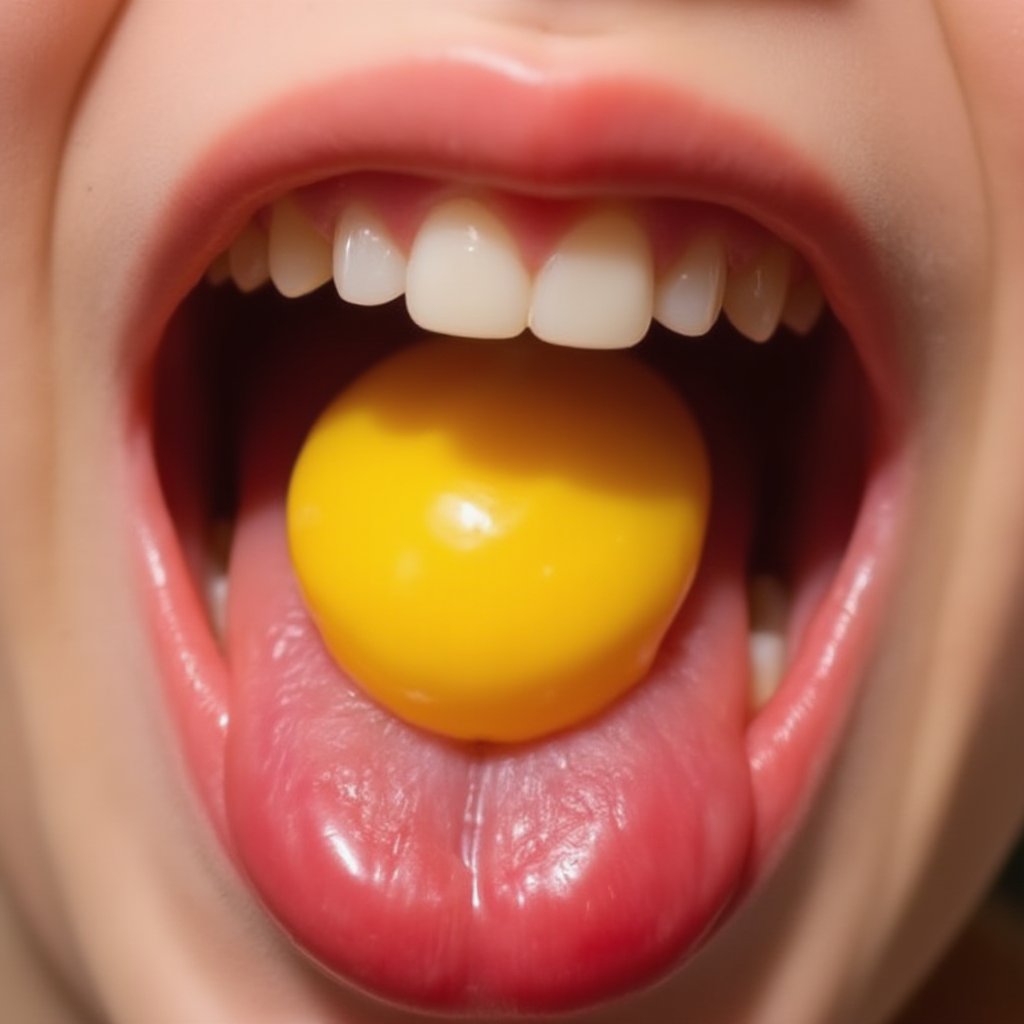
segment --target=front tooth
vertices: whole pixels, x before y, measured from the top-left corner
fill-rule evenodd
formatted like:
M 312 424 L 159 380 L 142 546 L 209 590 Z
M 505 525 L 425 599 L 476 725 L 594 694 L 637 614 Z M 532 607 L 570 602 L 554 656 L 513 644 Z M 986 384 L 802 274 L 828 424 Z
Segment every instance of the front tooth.
M 808 334 L 820 317 L 825 304 L 824 296 L 815 278 L 809 273 L 791 286 L 781 316 L 782 322 L 797 334 Z
M 286 199 L 275 204 L 271 213 L 268 248 L 270 277 L 278 291 L 286 297 L 299 297 L 315 290 L 332 278 L 332 256 L 330 247 L 295 203 Z
M 658 284 L 655 297 L 654 317 L 663 325 L 676 333 L 695 337 L 708 333 L 720 314 L 726 279 L 726 257 L 724 243 L 718 237 L 708 236 L 694 241 Z
M 762 342 L 770 338 L 778 326 L 785 301 L 793 252 L 782 244 L 773 244 L 764 249 L 754 261 L 744 268 L 729 272 L 723 303 L 727 317 L 736 329 L 753 341 Z
M 380 219 L 367 207 L 360 203 L 353 203 L 345 212 L 336 226 L 333 254 L 334 281 L 340 297 L 351 304 L 370 306 L 384 304 L 400 296 L 405 289 L 406 277 L 406 260 Z
M 646 235 L 633 216 L 617 211 L 604 211 L 587 217 L 568 232 L 535 280 L 529 327 L 538 338 L 561 345 L 600 349 L 625 348 L 638 343 L 648 331 L 653 309 L 653 260 Z
M 518 336 L 525 329 L 529 304 L 530 280 L 510 234 L 497 217 L 478 201 L 460 197 L 440 204 L 429 214 L 418 231 L 410 253 L 406 281 L 406 301 L 410 318 L 424 329 L 457 336 L 484 338 L 505 338 Z
M 764 575 L 749 580 L 748 595 L 750 620 L 749 645 L 750 677 L 750 697 L 754 709 L 758 710 L 765 706 L 777 690 L 786 666 L 786 636 L 790 603 L 787 589 L 776 577 Z
M 251 221 L 235 239 L 229 250 L 229 263 L 231 276 L 239 290 L 246 293 L 256 290 L 269 280 L 269 272 L 267 238 L 262 229 Z

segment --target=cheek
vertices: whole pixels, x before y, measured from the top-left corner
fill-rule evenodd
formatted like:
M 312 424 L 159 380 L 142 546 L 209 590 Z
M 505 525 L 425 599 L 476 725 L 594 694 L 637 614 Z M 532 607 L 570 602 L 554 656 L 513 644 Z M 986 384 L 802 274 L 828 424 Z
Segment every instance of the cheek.
M 38 349 L 46 342 L 40 335 L 39 309 L 26 311 L 27 303 L 45 301 L 45 270 L 48 260 L 47 245 L 70 120 L 99 48 L 120 6 L 117 0 L 35 0 L 31 3 L 0 4 L 0 183 L 0 222 L 3 226 L 4 258 L 0 260 L 0 381 L 12 375 L 11 361 L 30 343 Z
M 117 0 L 34 0 L 30 3 L 0 4 L 0 219 L 4 249 L 0 261 L 0 478 L 5 482 L 0 502 L 0 585 L 9 590 L 27 538 L 18 533 L 30 524 L 16 525 L 28 506 L 46 495 L 40 490 L 48 426 L 53 417 L 49 399 L 52 386 L 47 370 L 54 339 L 48 331 L 52 306 L 49 245 L 58 182 L 62 174 L 68 125 L 96 54 L 119 8 Z
M 906 906 L 887 956 L 893 978 L 901 962 L 919 968 L 939 940 L 961 922 L 995 870 L 1024 819 L 1024 793 L 1018 783 L 1024 768 L 1024 633 L 1024 407 L 1020 401 L 1020 381 L 1024 379 L 1024 303 L 1019 268 L 1024 265 L 1024 80 L 1020 67 L 1021 42 L 1024 37 L 1024 6 L 1017 0 L 944 0 L 938 7 L 970 119 L 990 221 L 984 315 L 956 345 L 976 369 L 978 382 L 965 393 L 958 445 L 963 445 L 962 473 L 948 475 L 940 494 L 952 510 L 935 548 L 937 611 L 918 647 L 927 652 L 913 674 L 921 681 L 905 746 L 912 754 L 903 786 L 899 854 L 890 866 L 891 875 L 907 879 Z
M 979 143 L 987 163 L 992 160 L 1024 174 L 1024 77 L 1021 73 L 1020 55 L 1024 34 L 1024 6 L 1017 0 L 943 0 L 940 6 L 947 41 L 976 124 L 980 131 Z
M 29 635 L 30 607 L 43 604 L 41 571 L 53 542 L 44 527 L 52 468 L 48 457 L 53 383 L 47 372 L 53 339 L 48 333 L 49 311 L 48 246 L 56 183 L 61 173 L 67 127 L 97 51 L 121 6 L 116 0 L 33 0 L 27 3 L 0 3 L 0 222 L 4 248 L 0 256 L 0 609 L 0 875 L 12 880 L 9 891 L 37 938 L 64 963 L 71 962 L 70 942 L 45 852 L 46 814 L 37 788 L 39 748 L 26 708 L 33 689 L 24 670 L 36 640 Z M 6 912 L 0 915 L 0 932 L 7 928 Z
M 78 86 L 90 66 L 93 55 L 123 4 L 116 0 L 35 0 L 31 3 L 7 5 L 0 12 L 0 65 L 4 70 L 0 80 L 0 107 L 6 114 L 0 122 L 0 132 L 13 134 L 12 129 L 42 123 L 52 126 L 63 122 L 73 101 Z

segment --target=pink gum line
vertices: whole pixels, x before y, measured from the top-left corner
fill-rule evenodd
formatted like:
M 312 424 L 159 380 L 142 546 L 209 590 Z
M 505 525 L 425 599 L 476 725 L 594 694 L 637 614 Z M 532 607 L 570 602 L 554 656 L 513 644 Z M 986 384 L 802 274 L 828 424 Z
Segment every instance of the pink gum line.
M 594 196 L 532 195 L 497 190 L 470 183 L 441 181 L 389 172 L 357 171 L 301 188 L 292 195 L 325 239 L 333 240 L 335 225 L 348 205 L 357 202 L 365 204 L 377 215 L 401 249 L 408 254 L 421 223 L 438 203 L 450 198 L 468 197 L 477 199 L 494 210 L 513 235 L 529 272 L 536 274 L 574 222 L 593 210 L 616 206 L 636 215 L 651 241 L 656 273 L 665 273 L 693 239 L 715 233 L 725 241 L 729 266 L 742 267 L 752 260 L 772 241 L 772 234 L 742 214 L 710 203 L 644 196 Z M 797 258 L 793 279 L 804 275 L 803 264 Z M 264 209 L 258 219 L 266 226 L 270 213 Z

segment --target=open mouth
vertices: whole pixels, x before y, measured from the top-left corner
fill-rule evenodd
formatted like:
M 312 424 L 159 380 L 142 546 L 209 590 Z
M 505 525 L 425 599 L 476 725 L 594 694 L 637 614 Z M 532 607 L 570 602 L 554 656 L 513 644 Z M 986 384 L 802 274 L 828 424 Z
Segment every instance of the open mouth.
M 388 151 L 379 138 L 284 169 L 268 158 L 257 187 L 210 190 L 230 211 L 214 229 L 175 229 L 166 249 L 194 248 L 151 352 L 141 360 L 130 422 L 149 601 L 171 701 L 194 777 L 226 846 L 265 906 L 304 951 L 344 980 L 386 999 L 435 1010 L 540 1012 L 575 1009 L 646 984 L 681 962 L 778 856 L 829 756 L 880 615 L 903 479 L 898 389 L 868 328 L 884 318 L 863 297 L 854 259 L 825 252 L 856 250 L 840 214 L 813 228 L 787 209 L 829 205 L 818 185 L 791 186 L 753 158 L 747 186 L 725 181 L 734 171 L 716 132 L 704 155 L 638 152 L 610 135 L 573 144 L 572 157 L 491 166 L 486 125 L 464 108 L 467 88 L 508 89 L 529 124 L 530 89 L 463 68 L 415 72 L 434 121 L 461 108 L 476 149 L 448 159 Z M 501 348 L 561 345 L 584 361 L 629 358 L 649 366 L 693 408 L 710 457 L 711 505 L 701 564 L 642 679 L 581 721 L 522 742 L 436 736 L 383 709 L 327 652 L 300 589 L 288 547 L 286 499 L 291 472 L 309 429 L 324 406 L 363 372 L 428 335 L 456 335 Z M 545 97 L 540 125 L 571 124 L 583 95 L 567 87 L 561 106 Z M 616 85 L 627 118 L 665 119 L 662 104 Z

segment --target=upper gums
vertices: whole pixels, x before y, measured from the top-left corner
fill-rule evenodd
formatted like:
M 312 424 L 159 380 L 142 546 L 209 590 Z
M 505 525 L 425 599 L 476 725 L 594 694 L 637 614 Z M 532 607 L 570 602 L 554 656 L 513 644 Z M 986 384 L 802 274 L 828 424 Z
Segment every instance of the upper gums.
M 818 319 L 824 300 L 815 280 L 790 247 L 742 216 L 712 205 L 682 201 L 541 198 L 443 184 L 409 176 L 364 173 L 337 178 L 280 198 L 248 222 L 210 272 L 216 283 L 230 277 L 246 292 L 271 280 L 282 294 L 294 298 L 333 280 L 342 299 L 362 305 L 380 305 L 405 293 L 410 316 L 423 329 L 467 337 L 515 337 L 528 327 L 542 340 L 579 347 L 621 348 L 642 340 L 653 317 L 676 333 L 693 336 L 708 333 L 722 310 L 737 330 L 756 342 L 768 340 L 780 324 L 806 334 Z

